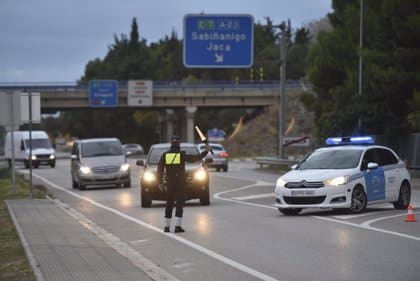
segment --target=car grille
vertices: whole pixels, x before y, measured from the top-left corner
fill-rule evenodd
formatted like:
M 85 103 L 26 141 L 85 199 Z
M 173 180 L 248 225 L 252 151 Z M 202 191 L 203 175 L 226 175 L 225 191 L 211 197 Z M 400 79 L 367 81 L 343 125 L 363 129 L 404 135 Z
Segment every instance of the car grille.
M 303 205 L 308 204 L 306 205 L 315 204 L 320 204 L 325 201 L 326 196 L 315 196 L 311 197 L 307 196 L 303 197 L 295 197 L 283 196 L 283 198 L 287 204 L 298 205 Z
M 97 167 L 93 168 L 93 172 L 96 174 L 112 174 L 118 172 L 120 168 L 119 166 L 100 166 L 102 167 Z
M 319 188 L 324 187 L 324 183 L 322 182 L 313 182 L 302 181 L 298 182 L 290 182 L 286 183 L 285 187 L 288 188 L 292 189 L 297 188 Z
M 49 159 L 50 158 L 50 154 L 39 154 L 35 156 L 38 158 L 36 159 Z

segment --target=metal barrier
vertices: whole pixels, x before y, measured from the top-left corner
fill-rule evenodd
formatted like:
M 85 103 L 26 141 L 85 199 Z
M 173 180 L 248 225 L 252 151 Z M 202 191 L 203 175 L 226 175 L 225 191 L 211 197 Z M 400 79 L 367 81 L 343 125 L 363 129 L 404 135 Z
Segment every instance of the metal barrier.
M 256 157 L 255 159 L 257 164 L 261 166 L 259 167 L 262 168 L 265 166 L 285 166 L 289 167 L 300 162 L 301 161 L 286 159 L 281 159 L 274 157 Z

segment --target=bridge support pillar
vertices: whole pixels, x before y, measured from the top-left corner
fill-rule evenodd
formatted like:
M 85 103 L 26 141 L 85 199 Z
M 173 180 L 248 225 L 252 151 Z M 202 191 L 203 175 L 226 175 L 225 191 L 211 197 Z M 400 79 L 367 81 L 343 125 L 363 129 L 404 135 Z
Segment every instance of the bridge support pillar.
M 160 111 L 159 115 L 160 131 L 160 141 L 163 142 L 169 142 L 171 137 L 174 133 L 174 126 L 175 114 L 173 109 L 167 109 L 163 111 Z
M 174 134 L 178 135 L 181 139 L 181 141 L 188 142 L 194 142 L 194 120 L 195 114 L 197 107 L 192 106 L 190 107 L 185 107 L 185 109 L 176 109 L 178 110 L 171 109 L 167 109 L 163 111 L 160 111 L 159 117 L 160 131 L 160 142 L 169 142 L 172 135 Z
M 194 142 L 194 121 L 195 113 L 197 109 L 197 107 L 186 107 L 186 136 L 187 142 Z

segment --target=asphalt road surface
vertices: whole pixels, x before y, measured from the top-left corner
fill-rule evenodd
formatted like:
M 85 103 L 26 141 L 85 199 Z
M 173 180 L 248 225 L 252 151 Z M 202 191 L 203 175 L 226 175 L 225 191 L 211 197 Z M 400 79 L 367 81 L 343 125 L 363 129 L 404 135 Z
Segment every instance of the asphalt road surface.
M 277 174 L 261 169 L 253 162 L 230 162 L 229 172 L 211 171 L 211 202 L 209 206 L 200 206 L 198 200 L 188 201 L 184 210 L 183 225 L 187 232 L 181 234 L 163 233 L 164 217 L 164 202 L 154 201 L 151 208 L 140 208 L 139 171 L 134 159 L 130 159 L 132 174 L 132 188 L 94 188 L 83 191 L 71 189 L 70 160 L 58 160 L 56 168 L 43 167 L 33 170 L 33 184 L 42 183 L 47 186 L 51 194 L 92 221 L 98 226 L 125 242 L 151 262 L 180 280 L 191 281 L 218 280 L 348 280 L 391 281 L 400 280 L 411 281 L 420 280 L 420 222 L 412 223 L 404 222 L 407 210 L 395 210 L 391 203 L 368 208 L 363 214 L 349 215 L 342 211 L 313 209 L 305 210 L 298 216 L 284 216 L 273 206 L 274 200 L 273 192 Z M 420 208 L 420 188 L 412 191 L 412 203 L 418 217 Z

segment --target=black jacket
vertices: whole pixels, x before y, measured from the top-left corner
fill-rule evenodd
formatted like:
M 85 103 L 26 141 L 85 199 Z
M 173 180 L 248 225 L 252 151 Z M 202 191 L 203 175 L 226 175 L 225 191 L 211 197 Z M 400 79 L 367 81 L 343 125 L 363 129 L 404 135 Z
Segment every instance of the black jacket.
M 166 176 L 168 181 L 174 180 L 178 179 L 178 180 L 182 179 L 185 180 L 185 162 L 195 162 L 200 160 L 204 158 L 209 152 L 205 150 L 198 155 L 187 155 L 185 151 L 181 151 L 179 146 L 171 146 L 169 150 L 162 154 L 158 166 L 157 175 L 160 183 L 164 182 L 163 181 L 163 174 L 166 169 Z

